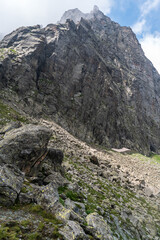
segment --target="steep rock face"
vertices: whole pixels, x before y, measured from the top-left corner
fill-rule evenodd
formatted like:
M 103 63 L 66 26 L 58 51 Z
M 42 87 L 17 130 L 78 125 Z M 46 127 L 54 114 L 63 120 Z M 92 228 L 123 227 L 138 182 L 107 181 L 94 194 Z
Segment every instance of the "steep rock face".
M 86 141 L 99 143 L 109 147 L 127 147 L 132 148 L 147 154 L 151 151 L 160 152 L 160 144 L 159 139 L 160 131 L 159 127 L 160 117 L 160 77 L 150 61 L 145 57 L 140 45 L 137 40 L 135 35 L 130 28 L 120 26 L 112 21 L 96 8 L 85 19 L 81 18 L 79 22 L 75 23 L 71 20 L 67 20 L 65 24 L 51 24 L 41 29 L 39 25 L 31 27 L 20 28 L 5 37 L 0 44 L 0 79 L 1 95 L 3 99 L 14 102 L 17 107 L 34 116 L 46 116 L 53 119 L 75 135 Z M 63 23 L 68 16 L 67 12 L 62 18 Z M 79 14 L 78 21 L 81 16 L 80 11 L 76 10 Z M 69 16 L 73 16 L 70 11 Z M 77 20 L 74 16 L 73 21 Z

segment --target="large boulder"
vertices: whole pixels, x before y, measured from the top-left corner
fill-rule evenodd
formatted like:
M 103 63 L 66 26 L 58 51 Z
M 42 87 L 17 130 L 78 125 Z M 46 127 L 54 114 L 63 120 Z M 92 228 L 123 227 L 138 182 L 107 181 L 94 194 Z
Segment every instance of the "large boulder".
M 109 225 L 104 220 L 102 216 L 101 216 L 97 213 L 93 213 L 89 214 L 86 218 L 86 220 L 88 225 L 88 229 L 92 234 L 95 238 L 95 239 L 104 240 L 111 240 L 113 239 L 111 235 L 110 236 L 111 231 Z
M 73 240 L 84 239 L 82 240 L 88 239 L 84 231 L 80 225 L 76 222 L 72 221 L 68 221 L 65 227 L 64 227 L 60 229 L 60 233 L 61 233 L 65 240 Z
M 29 174 L 31 170 L 36 164 L 41 162 L 45 157 L 47 154 L 47 148 L 48 142 L 51 136 L 51 132 L 52 131 L 47 128 L 42 126 L 38 126 L 29 124 L 29 125 L 24 126 L 17 129 L 12 130 L 8 132 L 4 135 L 4 139 L 0 142 L 0 165 L 5 164 L 13 164 L 17 166 L 23 171 L 27 174 Z
M 10 165 L 6 165 L 2 166 L 4 167 L 0 166 L 0 204 L 7 206 L 9 205 L 13 205 L 17 199 L 18 196 L 22 187 L 22 186 L 24 179 L 24 173 L 21 172 L 16 166 Z
M 54 214 L 58 208 L 60 204 L 59 203 L 59 197 L 58 193 L 57 188 L 54 184 L 55 183 L 51 183 L 46 186 L 38 187 L 35 189 L 34 190 L 34 197 L 38 205 L 40 205 L 46 210 Z

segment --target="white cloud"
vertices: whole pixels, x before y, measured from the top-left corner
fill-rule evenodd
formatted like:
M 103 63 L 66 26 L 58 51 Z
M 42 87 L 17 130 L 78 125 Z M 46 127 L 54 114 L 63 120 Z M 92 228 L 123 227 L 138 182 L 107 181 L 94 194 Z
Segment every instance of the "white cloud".
M 146 27 L 147 20 L 147 16 L 152 10 L 156 10 L 157 8 L 160 4 L 160 0 L 146 0 L 140 7 L 140 16 L 138 20 L 132 27 L 133 31 L 137 34 L 140 34 L 146 30 L 148 26 Z
M 141 16 L 143 17 L 147 15 L 150 11 L 156 9 L 160 3 L 160 0 L 147 0 L 141 7 Z
M 160 33 L 155 33 L 153 34 L 149 33 L 151 25 L 147 24 L 147 18 L 149 13 L 154 10 L 157 10 L 160 4 L 160 0 L 146 0 L 140 7 L 140 16 L 138 20 L 132 27 L 132 28 L 135 33 L 143 36 L 140 40 L 141 45 L 147 58 L 152 62 L 154 66 L 160 74 L 160 59 L 159 55 L 160 51 Z
M 132 30 L 137 34 L 140 34 L 144 29 L 145 23 L 146 25 L 146 21 L 147 20 L 143 19 L 142 20 L 138 22 L 132 26 Z
M 143 37 L 140 41 L 141 44 L 146 56 L 147 56 L 148 59 L 150 59 L 154 66 L 160 74 L 160 33 L 154 33 L 156 34 L 151 35 L 153 34 L 148 34 Z
M 74 8 L 78 8 L 85 13 L 90 12 L 93 8 L 94 5 L 97 5 L 105 14 L 109 13 L 113 4 L 114 0 L 88 0 L 90 1 L 82 0 L 45 0 L 0 0 L 0 32 L 5 34 L 21 26 L 40 24 L 44 25 L 44 26 L 50 23 L 56 23 L 61 17 L 63 13 L 67 10 Z

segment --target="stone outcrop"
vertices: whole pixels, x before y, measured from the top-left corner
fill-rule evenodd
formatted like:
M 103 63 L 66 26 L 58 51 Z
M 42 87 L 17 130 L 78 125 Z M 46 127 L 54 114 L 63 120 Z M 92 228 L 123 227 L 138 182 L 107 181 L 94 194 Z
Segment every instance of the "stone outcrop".
M 19 129 L 14 129 L 6 133 L 0 143 L 0 164 L 14 164 L 27 174 L 29 174 L 31 170 L 35 165 L 43 160 L 47 154 L 47 148 L 48 142 L 51 136 L 51 131 L 45 127 L 32 125 L 31 124 L 18 128 Z
M 109 236 L 111 232 L 110 228 L 104 220 L 102 216 L 101 216 L 97 213 L 91 213 L 93 214 L 89 214 L 86 219 L 87 220 L 88 228 L 94 236 L 96 239 L 105 240 L 111 240 L 114 239 L 110 236 Z
M 66 20 L 70 19 L 74 21 L 76 23 L 80 21 L 81 19 L 81 18 L 89 20 L 90 19 L 94 18 L 94 14 L 100 13 L 99 8 L 95 5 L 93 9 L 94 10 L 89 13 L 85 13 L 81 12 L 78 8 L 69 10 L 65 12 L 58 23 L 65 24 L 66 22 Z
M 0 129 L 0 135 L 3 135 L 8 132 L 14 129 L 20 128 L 22 126 L 21 122 L 12 122 L 6 125 Z
M 121 26 L 111 20 L 95 7 L 93 11 L 89 14 L 82 14 L 78 9 L 70 11 L 64 15 L 61 22 L 69 18 L 66 23 L 50 24 L 44 28 L 37 26 L 20 28 L 5 37 L 0 43 L 0 79 L 1 97 L 18 109 L 22 109 L 27 113 L 33 116 L 39 117 L 46 116 L 54 120 L 73 134 L 86 141 L 93 142 L 110 147 L 118 148 L 125 147 L 147 154 L 151 151 L 159 152 L 160 97 L 160 76 L 149 60 L 145 57 L 140 45 L 135 35 L 130 28 Z M 78 15 L 78 20 L 74 17 Z
M 61 229 L 60 232 L 63 235 L 65 240 L 70 240 L 68 239 L 73 240 L 80 239 L 87 240 L 88 238 L 85 233 L 81 226 L 77 223 L 73 221 L 68 221 L 68 224 Z
M 35 197 L 37 204 L 41 205 L 43 207 L 54 214 L 56 212 L 56 208 L 59 203 L 59 198 L 57 189 L 54 184 L 51 183 L 49 184 L 45 187 L 45 186 L 40 187 L 34 190 Z
M 7 206 L 15 204 L 22 187 L 24 179 L 24 173 L 21 172 L 18 168 L 13 165 L 7 165 L 7 164 L 2 167 L 1 165 L 0 168 L 0 204 Z

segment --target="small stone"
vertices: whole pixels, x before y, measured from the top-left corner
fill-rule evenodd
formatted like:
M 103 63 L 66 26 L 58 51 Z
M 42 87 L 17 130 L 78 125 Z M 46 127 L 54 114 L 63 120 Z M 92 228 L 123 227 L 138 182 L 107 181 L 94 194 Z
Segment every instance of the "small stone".
M 63 238 L 66 240 L 72 240 L 81 239 L 86 240 L 88 239 L 84 231 L 80 225 L 76 222 L 72 221 L 68 220 L 70 221 L 67 221 L 67 223 L 65 227 L 61 228 L 59 232 L 61 233 L 59 234 L 63 234 L 61 235 L 65 237 Z
M 97 157 L 94 155 L 93 154 L 90 158 L 91 163 L 95 164 L 95 165 L 99 166 L 99 162 Z

